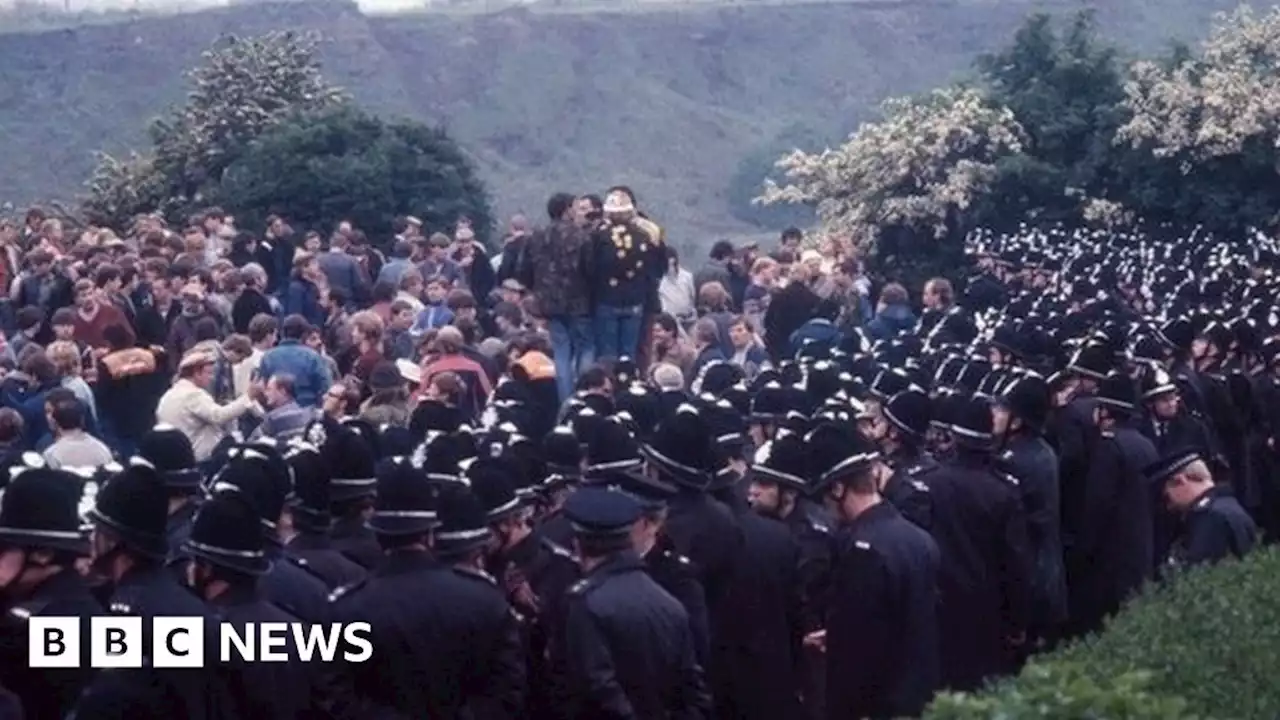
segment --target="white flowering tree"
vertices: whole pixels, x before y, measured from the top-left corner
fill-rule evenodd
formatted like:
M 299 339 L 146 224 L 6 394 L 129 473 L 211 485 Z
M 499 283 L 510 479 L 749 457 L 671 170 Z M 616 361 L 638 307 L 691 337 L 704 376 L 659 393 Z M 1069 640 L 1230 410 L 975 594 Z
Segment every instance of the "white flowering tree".
M 782 186 L 769 180 L 758 203 L 807 203 L 815 206 L 824 231 L 852 235 L 865 251 L 872 251 L 881 230 L 889 225 L 929 231 L 937 238 L 946 234 L 953 214 L 967 210 L 985 192 L 997 174 L 996 161 L 1021 152 L 1024 132 L 1008 109 L 990 106 L 977 90 L 964 88 L 939 89 L 919 99 L 891 99 L 883 104 L 883 121 L 863 124 L 842 146 L 814 155 L 796 151 L 777 162 L 788 182 Z
M 1221 230 L 1240 230 L 1252 226 L 1273 230 L 1280 226 L 1280 44 L 1280 8 L 1261 16 L 1244 7 L 1231 14 L 1219 16 L 1210 35 L 1195 53 L 1164 64 L 1137 62 L 1125 87 L 1125 107 L 1130 117 L 1117 133 L 1117 142 L 1148 154 L 1143 180 L 1132 187 L 1132 195 L 1148 216 L 1160 217 L 1185 225 L 1197 224 Z
M 295 114 L 326 110 L 345 101 L 342 92 L 324 82 L 316 53 L 320 39 L 314 34 L 275 32 L 252 38 L 227 37 L 202 55 L 202 64 L 187 74 L 192 86 L 185 103 L 151 124 L 152 152 L 123 160 L 103 154 L 89 185 L 90 195 L 85 204 L 88 211 L 116 222 L 134 213 L 159 209 L 170 211 L 186 209 L 200 201 L 202 193 L 219 182 L 223 172 L 262 133 Z M 131 208 L 130 198 L 135 198 L 141 205 Z
M 1119 132 L 1119 139 L 1151 150 L 1157 157 L 1180 158 L 1189 173 L 1195 162 L 1242 153 L 1249 142 L 1260 139 L 1274 149 L 1280 144 L 1280 7 L 1259 18 L 1246 6 L 1229 15 L 1220 16 L 1209 38 L 1202 44 L 1202 56 L 1185 60 L 1170 67 L 1147 61 L 1134 64 L 1130 81 L 1125 85 L 1126 105 L 1133 115 Z

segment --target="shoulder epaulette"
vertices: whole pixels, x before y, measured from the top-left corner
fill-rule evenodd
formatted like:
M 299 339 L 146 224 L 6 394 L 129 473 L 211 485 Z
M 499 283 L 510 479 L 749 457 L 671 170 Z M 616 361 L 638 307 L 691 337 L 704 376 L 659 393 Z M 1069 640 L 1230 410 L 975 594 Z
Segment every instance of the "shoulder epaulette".
M 1000 459 L 1004 461 L 1011 461 L 1015 456 L 1013 450 L 1006 450 L 1000 455 Z
M 135 613 L 131 604 L 123 602 L 111 602 L 108 608 L 108 613 L 115 615 L 134 615 Z
M 690 565 L 691 561 L 689 558 L 674 551 L 668 549 L 663 552 L 663 556 L 670 559 L 679 564 L 684 565 Z
M 1000 478 L 1010 484 L 1016 487 L 1020 485 L 1019 479 L 1013 475 L 1008 473 L 996 473 Z
M 490 574 L 482 570 L 465 567 L 453 567 L 454 572 L 464 577 L 481 580 L 495 586 L 497 585 L 497 580 Z
M 1105 430 L 1100 433 L 1101 437 L 1108 439 L 1115 439 L 1115 433 L 1109 430 Z
M 356 590 L 363 586 L 367 582 L 368 578 L 366 577 L 350 584 L 338 587 L 329 594 L 328 601 L 331 603 L 335 602 L 342 598 L 351 594 Z
M 555 555 L 563 558 L 576 561 L 574 554 L 566 548 L 543 536 L 542 541 L 542 545 Z
M 810 528 L 816 532 L 823 534 L 830 534 L 830 529 L 827 525 L 809 517 L 808 522 Z
M 1195 502 L 1192 507 L 1193 511 L 1203 510 L 1209 506 L 1212 500 L 1212 495 L 1205 495 Z
M 915 491 L 923 493 L 929 493 L 930 491 L 929 486 L 921 481 L 912 479 L 908 481 L 911 486 Z
M 591 582 L 589 578 L 580 580 L 569 588 L 568 593 L 572 595 L 580 595 L 585 593 L 591 586 Z
M 854 543 L 855 548 L 861 550 L 871 550 L 871 544 L 865 541 L 859 540 Z

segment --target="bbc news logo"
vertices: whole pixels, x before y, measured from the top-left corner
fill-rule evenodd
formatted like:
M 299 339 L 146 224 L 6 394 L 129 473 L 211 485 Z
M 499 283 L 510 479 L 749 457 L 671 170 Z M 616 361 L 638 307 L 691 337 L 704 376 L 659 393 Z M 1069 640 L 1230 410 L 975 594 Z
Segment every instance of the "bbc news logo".
M 149 658 L 149 666 L 159 668 L 203 668 L 206 661 L 206 619 L 199 617 L 156 617 L 151 620 L 151 647 L 147 649 L 142 617 L 111 616 L 90 618 L 89 638 L 82 637 L 82 620 L 77 617 L 30 617 L 28 624 L 29 668 L 75 668 L 81 666 L 84 643 L 88 643 L 90 666 L 94 668 L 137 668 L 144 666 L 144 657 Z M 295 657 L 303 662 L 366 662 L 373 656 L 370 623 L 329 624 L 280 623 L 218 623 L 218 658 L 220 662 L 288 662 Z

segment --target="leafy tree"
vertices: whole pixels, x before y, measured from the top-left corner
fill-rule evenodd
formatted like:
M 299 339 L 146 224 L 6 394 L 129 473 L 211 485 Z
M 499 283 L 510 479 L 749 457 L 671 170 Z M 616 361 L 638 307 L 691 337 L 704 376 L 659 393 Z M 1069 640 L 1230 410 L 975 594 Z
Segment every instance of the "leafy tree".
M 154 122 L 149 129 L 152 152 L 125 161 L 103 154 L 91 180 L 85 209 L 92 214 L 119 222 L 136 213 L 158 209 L 169 214 L 179 214 L 202 202 L 220 181 L 223 173 L 258 135 L 296 113 L 319 111 L 342 104 L 345 96 L 323 80 L 316 54 L 319 38 L 313 34 L 274 32 L 248 39 L 228 37 L 203 54 L 203 63 L 187 74 L 193 86 L 185 103 Z
M 825 231 L 850 234 L 864 249 L 873 250 L 883 228 L 893 227 L 901 231 L 930 231 L 936 240 L 951 236 L 964 221 L 963 214 L 986 193 L 997 174 L 997 161 L 1023 152 L 1024 132 L 1009 109 L 989 104 L 978 91 L 967 87 L 938 90 L 920 99 L 891 99 L 883 105 L 883 121 L 863 124 L 842 146 L 815 155 L 797 151 L 779 161 L 789 183 L 783 187 L 768 181 L 761 203 L 813 203 Z
M 376 238 L 390 236 L 395 216 L 412 214 L 423 219 L 429 229 L 448 230 L 462 214 L 470 218 L 479 237 L 486 237 L 491 226 L 491 213 L 486 193 L 469 158 L 443 130 L 408 121 L 387 123 L 350 106 L 331 111 L 295 117 L 269 130 L 243 152 L 225 171 L 215 199 L 223 206 L 234 208 L 237 216 L 251 223 L 261 223 L 269 213 L 280 213 L 307 227 L 331 227 L 340 220 L 350 220 Z
M 1148 153 L 1160 170 L 1133 190 L 1144 211 L 1163 220 L 1226 229 L 1250 225 L 1275 227 L 1280 196 L 1277 174 L 1280 142 L 1280 8 L 1258 18 L 1245 6 L 1231 15 L 1220 17 L 1209 38 L 1202 44 L 1200 57 L 1185 57 L 1172 63 L 1140 62 L 1133 66 L 1131 79 L 1125 85 L 1124 105 L 1131 117 L 1118 131 L 1118 140 Z
M 1061 32 L 1046 14 L 1033 15 L 1017 32 L 1011 44 L 1000 52 L 980 57 L 976 64 L 989 103 L 1010 109 L 1027 136 L 1022 153 L 999 159 L 997 177 L 977 214 L 984 225 L 998 226 L 1032 217 L 1044 222 L 1079 220 L 1087 209 L 1093 217 L 1104 207 L 1114 217 L 1115 197 L 1124 195 L 1124 187 L 1115 170 L 1126 150 L 1117 146 L 1113 138 L 1127 116 L 1124 106 L 1124 71 L 1115 48 L 1098 40 L 1093 12 L 1078 13 Z

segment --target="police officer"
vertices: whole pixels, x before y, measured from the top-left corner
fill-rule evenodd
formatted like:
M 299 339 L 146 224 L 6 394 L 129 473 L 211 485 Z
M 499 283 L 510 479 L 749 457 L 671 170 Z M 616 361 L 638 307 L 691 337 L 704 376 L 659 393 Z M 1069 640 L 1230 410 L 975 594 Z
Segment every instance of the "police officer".
M 931 499 L 925 477 L 939 467 L 938 462 L 922 448 L 931 418 L 931 403 L 929 397 L 918 388 L 909 388 L 895 394 L 880 406 L 879 410 L 863 426 L 869 430 L 864 433 L 878 446 L 882 459 L 894 470 L 881 489 L 882 496 L 897 507 L 904 516 L 925 530 L 929 530 L 932 520 Z
M 1075 574 L 1069 576 L 1070 608 L 1074 633 L 1082 634 L 1095 630 L 1148 580 L 1156 570 L 1153 515 L 1161 510 L 1156 492 L 1142 472 L 1159 458 L 1153 443 L 1135 428 L 1137 394 L 1131 378 L 1114 372 L 1102 380 L 1096 396 L 1094 414 L 1100 439 L 1093 445 L 1082 495 L 1082 516 L 1084 523 L 1079 529 L 1073 551 Z
M 831 519 L 825 510 L 806 495 L 809 491 L 805 478 L 807 459 L 805 443 L 801 436 L 786 430 L 779 430 L 772 441 L 766 442 L 757 449 L 751 470 L 748 498 L 756 512 L 780 520 L 787 526 L 800 548 L 797 569 L 802 608 L 802 629 L 806 634 L 820 628 L 823 622 L 832 548 Z
M 509 457 L 478 459 L 467 467 L 466 476 L 481 508 L 479 523 L 493 531 L 484 539 L 491 540 L 485 549 L 485 566 L 511 605 L 521 616 L 521 635 L 528 676 L 530 714 L 537 718 L 554 717 L 558 704 L 553 698 L 553 674 L 546 657 L 554 617 L 562 617 L 560 605 L 568 588 L 579 579 L 580 569 L 569 550 L 545 537 L 538 528 L 531 527 L 528 519 L 529 509 L 516 493 L 509 479 L 514 471 Z M 442 512 L 443 519 L 448 520 L 448 514 Z
M 727 595 L 736 557 L 743 545 L 742 529 L 731 510 L 707 494 L 707 488 L 718 464 L 709 425 L 694 405 L 686 403 L 661 421 L 651 442 L 641 447 L 648 461 L 648 472 L 658 479 L 676 486 L 679 492 L 670 501 L 665 530 L 679 552 L 689 558 L 698 570 L 706 595 L 713 629 L 718 611 L 730 600 Z
M 926 478 L 935 505 L 931 532 L 942 554 L 939 576 L 942 685 L 955 690 L 969 690 L 980 686 L 986 678 L 1012 671 L 1029 623 L 1031 560 L 1027 543 L 1026 519 L 1015 478 L 998 472 L 993 465 L 993 416 L 989 402 L 976 396 L 957 396 L 950 423 L 956 446 L 951 457 Z
M 376 504 L 369 522 L 386 554 L 368 578 L 331 594 L 334 620 L 341 622 L 370 622 L 373 645 L 377 649 L 371 660 L 345 668 L 354 689 L 359 716 L 455 717 L 480 705 L 505 711 L 508 717 L 519 717 L 524 689 L 523 668 L 518 658 L 509 658 L 514 630 L 510 607 L 492 585 L 466 577 L 432 556 L 433 535 L 440 524 L 436 509 L 436 490 L 421 470 L 404 457 L 384 459 L 378 466 Z M 487 527 L 470 529 L 487 540 L 490 532 Z
M 1155 368 L 1143 375 L 1140 380 L 1140 396 L 1145 414 L 1140 429 L 1163 454 L 1170 454 L 1188 448 L 1202 448 L 1216 456 L 1215 450 L 1218 445 L 1205 422 L 1183 405 L 1180 389 L 1172 377 L 1162 369 Z
M 1049 440 L 1058 454 L 1062 512 L 1062 526 L 1069 586 L 1075 585 L 1073 575 L 1080 563 L 1076 561 L 1076 538 L 1085 522 L 1084 491 L 1089 470 L 1090 452 L 1098 432 L 1094 417 L 1095 396 L 1100 382 L 1112 371 L 1114 364 L 1109 349 L 1093 344 L 1083 346 L 1071 359 L 1061 378 L 1048 378 L 1053 396 Z M 1060 382 L 1062 388 L 1054 390 Z
M 197 595 L 210 604 L 220 621 L 233 625 L 243 637 L 256 637 L 258 624 L 266 623 L 296 624 L 300 620 L 264 598 L 258 587 L 259 579 L 269 570 L 271 563 L 266 554 L 258 514 L 247 498 L 235 491 L 222 491 L 202 503 L 184 548 L 190 559 L 187 564 L 188 582 Z M 240 657 L 222 668 L 238 717 L 302 718 L 318 708 L 321 698 L 313 692 L 311 679 L 295 650 L 291 649 L 289 662 L 253 662 Z
M 710 631 L 705 592 L 698 576 L 697 569 L 689 559 L 675 550 L 673 542 L 663 531 L 670 501 L 678 493 L 676 488 L 644 473 L 640 464 L 611 472 L 596 468 L 586 476 L 586 483 L 596 487 L 615 487 L 632 496 L 640 506 L 640 516 L 631 532 L 634 550 L 641 558 L 650 577 L 680 603 L 688 616 L 698 663 L 704 668 L 709 667 L 711 654 Z M 629 444 L 624 434 L 613 439 L 619 447 Z M 622 427 L 613 422 L 619 433 Z
M 842 526 L 832 564 L 832 598 L 824 629 L 813 638 L 825 650 L 827 661 L 826 717 L 832 720 L 852 718 L 918 716 L 931 699 L 939 681 L 939 637 L 937 625 L 937 585 L 941 552 L 929 534 L 908 520 L 879 494 L 871 463 L 878 452 L 871 443 L 828 424 L 813 430 L 806 439 L 812 461 L 813 489 L 839 517 Z
M 261 580 L 261 588 L 266 597 L 287 612 L 309 622 L 317 623 L 326 621 L 329 591 L 323 580 L 311 570 L 306 561 L 285 551 L 281 535 L 280 522 L 283 516 L 286 499 L 291 492 L 289 465 L 275 448 L 256 443 L 250 443 L 231 448 L 227 465 L 214 475 L 212 486 L 215 490 L 223 486 L 233 487 L 247 497 L 260 514 L 265 543 L 264 548 L 271 565 Z
M 1060 527 L 1061 514 L 1058 457 L 1041 434 L 1050 409 L 1049 385 L 1041 376 L 1029 372 L 1014 378 L 1000 389 L 994 405 L 993 430 L 1001 446 L 996 460 L 999 469 L 1016 478 L 1027 520 L 1029 549 L 1034 559 L 1033 604 L 1028 644 L 1053 638 L 1067 618 L 1067 592 Z
M 296 443 L 286 451 L 286 458 L 293 472 L 295 493 L 287 503 L 288 531 L 294 533 L 284 542 L 287 553 L 306 562 L 308 566 L 331 590 L 358 581 L 366 572 L 361 566 L 334 548 L 331 543 L 330 533 L 332 525 L 331 506 L 331 478 L 328 468 L 316 447 L 304 443 Z
M 308 429 L 305 433 L 311 443 L 319 445 L 326 467 L 332 468 L 331 491 L 332 512 L 335 522 L 330 534 L 332 546 L 340 552 L 367 570 L 374 568 L 383 556 L 374 534 L 366 524 L 374 499 L 376 455 L 373 446 L 375 431 L 369 424 L 353 420 L 340 423 L 324 421 Z
M 717 717 L 727 720 L 765 720 L 782 717 L 800 717 L 802 710 L 799 699 L 803 685 L 799 649 L 803 633 L 802 594 L 799 580 L 800 546 L 783 523 L 753 512 L 739 489 L 739 464 L 746 425 L 739 422 L 714 423 L 716 444 L 725 465 L 714 475 L 708 494 L 731 509 L 742 531 L 743 549 L 736 555 L 729 593 L 737 601 L 716 617 L 716 644 L 711 670 Z M 726 415 L 722 406 L 712 417 Z
M 160 474 L 169 494 L 169 513 L 166 532 L 170 555 L 167 562 L 181 578 L 185 570 L 185 563 L 179 562 L 185 541 L 190 532 L 192 523 L 201 498 L 204 478 L 197 465 L 190 439 L 181 431 L 172 426 L 161 424 L 144 434 L 138 441 L 138 455 L 152 464 Z
M 156 616 L 201 616 L 210 620 L 205 639 L 206 665 L 216 660 L 217 634 L 208 607 L 178 583 L 177 577 L 163 566 L 168 553 L 165 533 L 168 514 L 167 490 L 157 471 L 141 459 L 133 459 L 128 466 L 105 483 L 87 517 L 93 525 L 91 541 L 93 571 L 105 577 L 112 587 L 108 610 L 116 614 L 141 617 L 146 632 Z M 219 675 L 195 669 L 156 669 L 145 665 L 141 667 L 100 670 L 84 692 L 73 714 L 79 720 L 142 718 L 165 720 L 178 717 L 202 720 L 227 716 L 225 688 Z M 151 633 L 144 632 L 144 655 L 152 645 Z
M 585 486 L 567 499 L 565 511 L 575 527 L 575 548 L 587 576 L 570 589 L 566 610 L 563 652 L 574 718 L 631 717 L 708 718 L 711 706 L 701 667 L 697 663 L 687 614 L 677 601 L 661 589 L 645 571 L 643 562 L 633 549 L 630 532 L 642 512 L 636 500 L 620 490 Z
M 89 554 L 88 538 L 80 529 L 78 505 L 84 482 L 68 472 L 19 466 L 13 469 L 19 474 L 5 489 L 0 506 L 0 568 L 0 585 L 5 599 L 4 616 L 0 620 L 0 683 L 16 692 L 25 710 L 24 717 L 33 720 L 60 720 L 69 712 L 92 673 L 88 661 L 88 642 L 83 642 L 79 667 L 30 669 L 27 636 L 29 618 L 45 616 L 81 617 L 81 637 L 88 637 L 89 618 L 103 613 L 75 566 L 76 559 Z
M 1167 456 L 1147 469 L 1147 475 L 1153 484 L 1161 488 L 1170 507 L 1182 517 L 1182 527 L 1165 565 L 1173 569 L 1205 563 L 1214 563 L 1227 558 L 1240 558 L 1252 550 L 1257 541 L 1257 528 L 1252 519 L 1231 493 L 1230 488 L 1215 485 L 1207 464 L 1199 451 L 1191 450 Z

